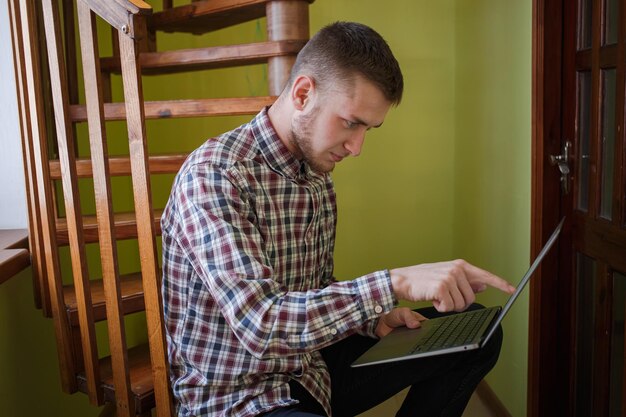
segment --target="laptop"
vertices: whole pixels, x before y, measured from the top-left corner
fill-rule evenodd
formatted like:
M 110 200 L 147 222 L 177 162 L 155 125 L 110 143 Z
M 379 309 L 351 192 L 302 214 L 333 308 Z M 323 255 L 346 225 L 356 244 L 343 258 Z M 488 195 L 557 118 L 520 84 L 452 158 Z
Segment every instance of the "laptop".
M 504 307 L 499 306 L 477 310 L 426 320 L 421 323 L 421 327 L 414 329 L 403 327 L 397 328 L 379 341 L 355 361 L 351 366 L 358 367 L 444 354 L 481 348 L 488 342 L 540 263 L 558 238 L 565 219 L 564 217 L 558 225 L 524 276 Z

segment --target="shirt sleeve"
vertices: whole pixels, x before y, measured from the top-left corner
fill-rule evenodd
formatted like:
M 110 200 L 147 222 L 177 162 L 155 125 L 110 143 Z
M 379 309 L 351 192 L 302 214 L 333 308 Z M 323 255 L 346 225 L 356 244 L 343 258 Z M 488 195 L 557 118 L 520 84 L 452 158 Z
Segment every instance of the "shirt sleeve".
M 255 215 L 247 199 L 245 190 L 237 185 L 236 177 L 217 167 L 211 169 L 192 167 L 190 171 L 182 174 L 173 190 L 173 220 L 165 226 L 169 229 L 167 233 L 175 239 L 206 286 L 229 326 L 246 350 L 259 359 L 301 354 L 319 349 L 358 331 L 362 333 L 367 324 L 393 308 L 395 301 L 388 272 L 378 271 L 350 281 L 334 282 L 323 288 L 299 292 L 288 291 L 274 279 L 274 273 L 264 249 L 264 239 L 255 224 Z

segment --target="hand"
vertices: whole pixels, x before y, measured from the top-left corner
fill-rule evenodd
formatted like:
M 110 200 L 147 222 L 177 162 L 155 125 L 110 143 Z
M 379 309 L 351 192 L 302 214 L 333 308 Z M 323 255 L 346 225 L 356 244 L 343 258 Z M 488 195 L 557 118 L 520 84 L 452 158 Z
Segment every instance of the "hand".
M 457 260 L 430 264 L 425 264 L 390 270 L 393 289 L 397 298 L 412 301 L 427 301 L 432 300 L 434 306 L 439 312 L 456 311 L 463 311 L 475 301 L 475 293 L 482 292 L 489 286 L 499 289 L 509 294 L 515 291 L 514 287 L 504 280 L 489 272 L 474 266 L 462 260 Z
M 426 317 L 405 307 L 401 307 L 399 308 L 395 308 L 385 315 L 380 318 L 375 331 L 376 335 L 380 338 L 385 336 L 395 328 L 405 326 L 409 328 L 417 328 L 421 326 L 421 321 L 426 320 Z

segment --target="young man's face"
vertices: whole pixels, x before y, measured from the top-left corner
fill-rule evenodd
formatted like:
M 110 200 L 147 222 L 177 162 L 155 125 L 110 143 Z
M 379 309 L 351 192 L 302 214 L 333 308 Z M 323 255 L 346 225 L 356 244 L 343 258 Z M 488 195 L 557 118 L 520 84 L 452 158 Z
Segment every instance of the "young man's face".
M 337 163 L 347 156 L 358 156 L 362 148 L 366 132 L 373 127 L 379 127 L 383 122 L 391 104 L 374 84 L 357 75 L 352 86 L 337 86 L 322 94 L 318 90 L 312 102 L 306 107 L 293 119 L 291 129 L 291 144 L 296 150 L 309 164 L 313 170 L 323 173 L 332 171 Z

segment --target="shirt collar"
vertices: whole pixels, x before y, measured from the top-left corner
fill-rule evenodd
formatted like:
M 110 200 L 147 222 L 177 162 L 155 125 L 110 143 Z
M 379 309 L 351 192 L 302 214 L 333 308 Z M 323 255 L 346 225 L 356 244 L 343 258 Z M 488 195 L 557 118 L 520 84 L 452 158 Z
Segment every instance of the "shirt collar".
M 275 170 L 289 178 L 297 178 L 307 174 L 309 169 L 306 163 L 297 159 L 280 139 L 273 126 L 267 113 L 269 107 L 266 107 L 251 121 L 252 133 L 266 162 Z

